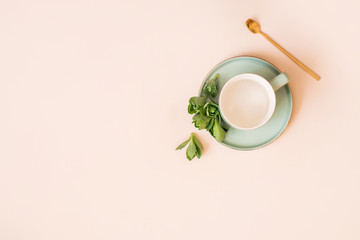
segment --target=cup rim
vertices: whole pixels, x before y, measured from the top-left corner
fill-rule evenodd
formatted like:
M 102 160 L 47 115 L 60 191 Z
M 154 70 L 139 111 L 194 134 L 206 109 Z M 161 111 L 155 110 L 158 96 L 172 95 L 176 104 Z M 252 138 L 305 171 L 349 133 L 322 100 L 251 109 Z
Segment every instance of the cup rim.
M 275 110 L 276 104 L 276 97 L 275 92 L 272 87 L 270 83 L 263 77 L 257 74 L 253 73 L 242 73 L 234 76 L 226 82 L 224 86 L 223 86 L 219 95 L 219 107 L 220 113 L 224 121 L 232 127 L 241 130 L 253 130 L 258 128 L 266 124 L 271 118 Z M 240 77 L 249 76 L 249 75 L 255 77 L 256 77 L 256 82 L 260 80 L 262 84 L 266 89 L 269 94 L 270 92 L 271 102 L 273 103 L 268 110 L 266 117 L 262 122 L 252 127 L 247 128 L 238 126 L 232 123 L 227 119 L 222 110 L 223 96 L 224 89 L 232 82 L 236 80 Z M 245 79 L 241 79 L 239 80 L 243 80 Z M 251 79 L 249 80 L 253 80 L 255 79 Z

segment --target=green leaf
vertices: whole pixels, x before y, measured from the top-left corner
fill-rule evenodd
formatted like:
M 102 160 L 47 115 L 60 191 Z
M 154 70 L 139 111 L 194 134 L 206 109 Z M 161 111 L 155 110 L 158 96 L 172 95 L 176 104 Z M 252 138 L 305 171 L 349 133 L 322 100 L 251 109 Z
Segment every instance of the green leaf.
M 194 106 L 190 104 L 188 106 L 188 112 L 189 114 L 193 114 L 197 112 L 196 108 L 195 110 L 194 107 Z
M 206 111 L 204 107 L 201 107 L 198 112 L 199 113 L 203 116 L 206 116 Z
M 179 150 L 183 148 L 189 143 L 189 144 L 186 151 L 186 156 L 188 160 L 192 160 L 195 156 L 198 158 L 199 158 L 202 156 L 202 152 L 203 150 L 201 142 L 198 139 L 194 133 L 191 133 L 190 137 L 184 142 L 177 147 L 176 150 Z
M 200 107 L 205 105 L 206 101 L 206 98 L 208 97 L 204 96 L 200 97 L 194 96 L 196 97 L 192 97 L 190 100 L 190 102 L 194 102 L 196 105 L 200 106 Z
M 191 136 L 196 146 L 196 154 L 197 158 L 200 158 L 202 155 L 202 150 L 203 148 L 201 143 L 198 139 L 194 133 L 192 133 Z
M 219 114 L 219 108 L 217 104 L 213 103 L 208 103 L 206 106 L 205 110 L 206 114 L 206 116 L 213 117 L 214 117 Z
M 217 117 L 219 123 L 221 124 L 222 120 L 221 116 L 220 115 L 219 113 L 216 117 Z
M 206 107 L 208 106 L 209 102 L 206 102 L 204 106 L 199 109 L 199 113 L 204 116 L 208 116 L 206 114 Z
M 215 117 L 215 121 L 212 129 L 212 134 L 215 138 L 217 141 L 222 142 L 224 140 L 225 136 L 225 132 L 223 128 L 221 126 L 216 118 Z
M 206 82 L 203 89 L 205 95 L 211 97 L 216 97 L 216 96 L 218 92 L 217 85 L 218 74 L 216 74 L 213 78 L 207 81 Z
M 193 122 L 196 128 L 198 128 L 200 130 L 205 129 L 208 125 L 209 121 L 210 123 L 211 118 L 206 116 L 204 116 L 199 113 L 198 113 L 194 115 L 192 119 L 193 119 Z
M 197 112 L 205 105 L 207 97 L 206 96 L 198 97 L 194 96 L 196 97 L 192 97 L 189 99 L 188 112 L 188 113 L 193 114 Z
M 183 148 L 189 143 L 190 139 L 191 138 L 188 139 L 184 142 L 179 145 L 176 149 L 177 150 L 181 150 Z
M 196 146 L 191 136 L 190 138 L 190 142 L 188 147 L 186 151 L 186 155 L 187 159 L 191 161 L 196 155 L 197 150 L 196 147 Z
M 211 131 L 212 128 L 214 124 L 215 118 L 211 118 L 211 119 L 209 123 L 206 128 L 207 131 Z

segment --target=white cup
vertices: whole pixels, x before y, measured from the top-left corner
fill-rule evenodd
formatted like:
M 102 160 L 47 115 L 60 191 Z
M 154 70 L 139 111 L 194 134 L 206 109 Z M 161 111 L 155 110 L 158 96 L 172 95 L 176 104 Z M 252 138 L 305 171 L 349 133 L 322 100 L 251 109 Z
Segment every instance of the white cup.
M 219 106 L 221 115 L 225 122 L 235 128 L 243 130 L 250 130 L 258 128 L 262 126 L 269 121 L 274 112 L 276 104 L 276 100 L 275 91 L 287 84 L 288 80 L 286 73 L 282 73 L 269 81 L 256 74 L 250 73 L 243 73 L 235 76 L 228 81 L 221 90 L 219 98 Z

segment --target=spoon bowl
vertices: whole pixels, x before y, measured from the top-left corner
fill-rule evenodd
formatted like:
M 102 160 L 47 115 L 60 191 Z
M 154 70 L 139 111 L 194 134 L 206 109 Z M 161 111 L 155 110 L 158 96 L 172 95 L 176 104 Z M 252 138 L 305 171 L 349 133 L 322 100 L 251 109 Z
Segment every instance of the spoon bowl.
M 254 34 L 261 33 L 261 29 L 260 24 L 253 20 L 253 19 L 249 19 L 246 21 L 246 25 L 250 31 L 254 33 Z

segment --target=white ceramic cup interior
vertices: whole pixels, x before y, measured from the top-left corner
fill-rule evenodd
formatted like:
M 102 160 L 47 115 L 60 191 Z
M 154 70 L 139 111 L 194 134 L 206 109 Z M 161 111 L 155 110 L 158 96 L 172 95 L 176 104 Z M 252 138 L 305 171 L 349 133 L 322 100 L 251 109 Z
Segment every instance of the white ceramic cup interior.
M 223 119 L 232 127 L 243 130 L 251 130 L 262 126 L 269 120 L 274 112 L 276 104 L 276 99 L 274 89 L 266 79 L 258 75 L 250 73 L 244 73 L 236 76 L 232 78 L 225 84 L 220 93 L 219 102 L 220 111 Z

